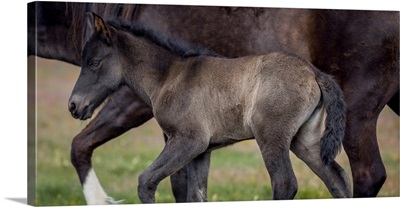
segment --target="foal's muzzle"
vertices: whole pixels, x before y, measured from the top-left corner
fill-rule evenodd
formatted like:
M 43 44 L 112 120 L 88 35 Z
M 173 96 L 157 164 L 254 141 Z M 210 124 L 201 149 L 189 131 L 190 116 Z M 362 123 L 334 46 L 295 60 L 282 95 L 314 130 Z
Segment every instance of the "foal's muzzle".
M 76 100 L 77 98 L 73 96 L 74 97 L 71 97 L 68 104 L 68 108 L 73 118 L 83 120 L 85 120 L 92 117 L 92 112 L 90 109 L 89 105 L 82 102 Z
M 74 102 L 70 102 L 69 105 L 69 110 L 72 116 L 76 119 L 77 119 L 81 116 L 79 116 L 76 108 L 76 104 Z

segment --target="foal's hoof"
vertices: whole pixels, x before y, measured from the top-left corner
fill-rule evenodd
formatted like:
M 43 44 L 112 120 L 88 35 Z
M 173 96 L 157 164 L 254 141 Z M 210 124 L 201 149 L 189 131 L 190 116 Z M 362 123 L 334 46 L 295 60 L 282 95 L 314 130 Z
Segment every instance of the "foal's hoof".
M 106 202 L 108 204 L 119 204 L 125 201 L 124 200 L 124 199 L 116 201 L 115 202 L 114 198 L 110 197 L 107 197 Z

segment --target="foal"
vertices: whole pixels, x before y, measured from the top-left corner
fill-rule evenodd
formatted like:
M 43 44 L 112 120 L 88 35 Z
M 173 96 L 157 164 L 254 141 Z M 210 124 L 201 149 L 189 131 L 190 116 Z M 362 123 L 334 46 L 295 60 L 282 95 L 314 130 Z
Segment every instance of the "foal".
M 82 70 L 69 101 L 69 109 L 73 117 L 83 120 L 90 118 L 94 111 L 110 94 L 123 85 L 127 85 L 141 97 L 153 109 L 154 117 L 169 138 L 164 149 L 159 156 L 139 177 L 138 195 L 143 203 L 155 202 L 154 194 L 160 181 L 175 172 L 206 151 L 232 144 L 244 140 L 255 138 L 260 149 L 267 169 L 271 178 L 274 199 L 292 199 L 297 191 L 297 183 L 289 157 L 290 149 L 311 168 L 324 182 L 334 197 L 351 197 L 349 180 L 345 172 L 334 160 L 341 146 L 345 125 L 345 109 L 342 92 L 334 80 L 300 58 L 282 53 L 275 53 L 231 59 L 220 57 L 208 51 L 190 48 L 184 44 L 176 44 L 173 40 L 159 37 L 153 33 L 142 29 L 128 28 L 112 23 L 107 24 L 97 14 L 90 14 L 88 28 L 92 33 L 84 48 L 82 58 Z

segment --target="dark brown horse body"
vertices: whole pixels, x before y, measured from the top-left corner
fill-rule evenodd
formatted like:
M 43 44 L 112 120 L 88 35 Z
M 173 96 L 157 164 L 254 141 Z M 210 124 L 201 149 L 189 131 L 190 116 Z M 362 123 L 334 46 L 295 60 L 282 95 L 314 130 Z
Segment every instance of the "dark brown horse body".
M 294 53 L 308 60 L 323 71 L 333 75 L 344 91 L 347 108 L 347 125 L 344 141 L 344 148 L 349 158 L 352 172 L 355 197 L 368 197 L 377 195 L 386 178 L 386 173 L 380 156 L 376 134 L 376 121 L 383 107 L 387 104 L 399 115 L 399 80 L 399 12 L 290 9 L 279 9 L 175 6 L 94 4 L 35 3 L 30 5 L 30 10 L 36 5 L 37 27 L 33 27 L 35 22 L 29 22 L 28 37 L 30 43 L 37 39 L 37 45 L 28 45 L 28 53 L 47 58 L 57 59 L 80 65 L 80 55 L 84 39 L 81 35 L 86 11 L 93 11 L 108 19 L 132 22 L 145 25 L 171 37 L 178 37 L 188 42 L 201 45 L 226 56 L 233 57 L 279 50 Z M 126 87 L 114 94 L 113 99 L 120 101 L 121 105 L 107 104 L 82 132 L 75 137 L 72 146 L 71 157 L 82 183 L 91 167 L 91 156 L 94 149 L 130 129 L 141 125 L 153 116 L 150 108 Z M 184 174 L 171 178 L 177 201 L 185 201 L 187 182 Z M 65 12 L 65 17 L 57 18 L 51 12 Z M 208 168 L 209 155 L 200 164 Z M 205 182 L 208 176 L 201 176 L 203 180 L 189 182 Z

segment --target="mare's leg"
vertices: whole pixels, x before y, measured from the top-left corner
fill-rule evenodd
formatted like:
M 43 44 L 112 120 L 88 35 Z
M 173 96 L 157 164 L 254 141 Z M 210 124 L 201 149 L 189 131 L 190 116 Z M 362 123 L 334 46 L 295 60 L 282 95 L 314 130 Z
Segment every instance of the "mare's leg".
M 386 179 L 386 171 L 381 158 L 377 141 L 376 132 L 376 124 L 379 113 L 377 113 L 372 117 L 368 119 L 362 117 L 357 113 L 366 113 L 364 112 L 353 112 L 349 111 L 346 116 L 350 117 L 347 122 L 345 137 L 343 141 L 343 145 L 350 163 L 353 180 L 354 192 L 353 191 L 354 197 L 376 197 Z
M 198 136 L 199 133 L 195 133 L 191 131 L 192 136 L 178 135 L 170 137 L 165 146 L 163 150 L 156 160 L 139 176 L 138 195 L 143 203 L 155 203 L 155 192 L 159 182 L 168 176 L 182 168 L 192 160 L 202 153 L 207 149 L 208 143 L 207 139 L 202 139 L 202 136 Z
M 347 105 L 347 121 L 345 137 L 343 141 L 344 148 L 348 156 L 352 171 L 354 190 L 354 197 L 376 197 L 386 179 L 386 172 L 380 155 L 376 132 L 376 126 L 379 115 L 383 108 L 398 91 L 398 82 L 381 82 L 381 80 L 391 80 L 390 76 L 382 79 L 368 80 L 367 84 L 348 81 L 344 91 Z M 367 86 L 357 93 L 354 93 L 351 89 L 355 87 L 351 84 L 357 84 Z M 396 74 L 398 75 L 398 70 L 392 77 Z
M 153 117 L 152 110 L 127 88 L 123 88 L 114 94 L 95 118 L 73 139 L 71 151 L 71 160 L 78 174 L 84 193 L 87 204 L 106 204 L 114 201 L 110 200 L 102 188 L 91 165 L 91 159 L 93 151 L 98 147 L 110 140 L 120 135 L 130 129 L 139 126 Z
M 207 202 L 207 190 L 208 174 L 209 170 L 211 153 L 210 151 L 206 151 L 198 156 L 194 159 L 186 166 L 187 170 L 187 178 L 188 182 L 187 189 L 187 202 Z
M 305 162 L 310 168 L 325 184 L 328 188 L 333 197 L 338 198 L 346 198 L 351 197 L 351 192 L 350 181 L 348 176 L 344 170 L 334 161 L 325 165 L 323 163 L 320 156 L 320 140 L 322 136 L 325 129 L 325 118 L 323 108 L 318 108 L 304 125 L 301 127 L 293 140 L 291 144 L 291 149 L 295 155 Z

